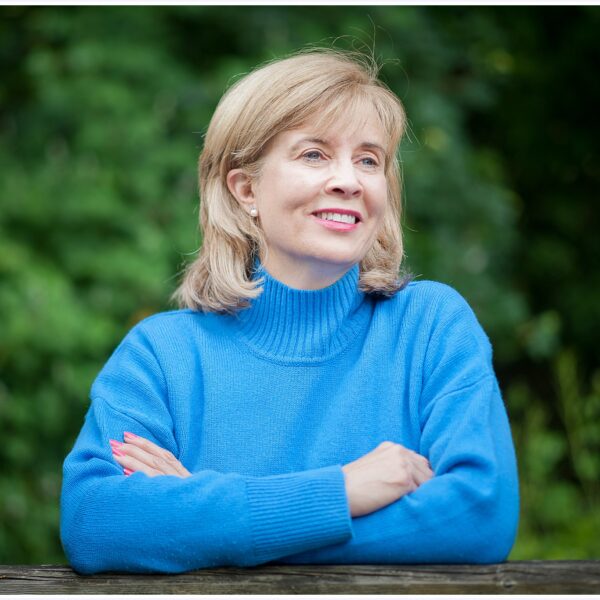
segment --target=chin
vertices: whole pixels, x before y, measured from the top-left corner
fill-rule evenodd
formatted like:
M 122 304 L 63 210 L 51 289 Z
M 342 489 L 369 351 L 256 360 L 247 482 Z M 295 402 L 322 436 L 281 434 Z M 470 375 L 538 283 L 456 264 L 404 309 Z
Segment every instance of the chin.
M 364 257 L 365 253 L 356 251 L 356 248 L 349 249 L 336 247 L 338 248 L 325 248 L 320 252 L 314 252 L 312 253 L 315 259 L 329 264 L 340 266 L 347 266 L 349 267 L 361 261 Z
M 337 252 L 339 253 L 324 253 L 313 257 L 314 261 L 322 264 L 324 268 L 328 267 L 335 269 L 349 269 L 355 264 L 361 261 L 363 257 L 357 257 L 356 255 L 352 254 Z

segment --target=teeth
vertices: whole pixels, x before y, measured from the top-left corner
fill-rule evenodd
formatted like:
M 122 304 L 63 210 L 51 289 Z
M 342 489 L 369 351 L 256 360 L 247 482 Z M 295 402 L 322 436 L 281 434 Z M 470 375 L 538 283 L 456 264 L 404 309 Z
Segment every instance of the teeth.
M 356 217 L 352 215 L 335 213 L 329 212 L 324 212 L 322 213 L 318 213 L 315 215 L 319 218 L 327 220 L 345 223 L 351 224 L 355 224 L 356 220 Z

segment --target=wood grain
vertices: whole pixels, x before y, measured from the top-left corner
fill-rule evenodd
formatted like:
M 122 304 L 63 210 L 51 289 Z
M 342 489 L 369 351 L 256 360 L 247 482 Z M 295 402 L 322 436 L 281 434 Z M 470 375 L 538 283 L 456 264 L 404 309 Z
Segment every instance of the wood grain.
M 48 565 L 0 566 L 0 594 L 260 594 L 534 594 L 600 594 L 600 561 L 514 561 L 492 565 L 329 565 L 309 566 L 271 565 L 245 569 L 237 568 L 206 569 L 175 575 L 137 575 L 117 573 L 108 573 L 81 577 L 69 567 Z

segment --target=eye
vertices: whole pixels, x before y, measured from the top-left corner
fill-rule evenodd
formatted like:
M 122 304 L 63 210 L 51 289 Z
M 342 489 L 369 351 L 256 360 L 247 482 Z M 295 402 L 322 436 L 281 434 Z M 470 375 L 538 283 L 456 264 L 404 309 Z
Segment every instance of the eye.
M 379 162 L 375 158 L 370 156 L 368 156 L 360 158 L 360 163 L 365 166 L 370 168 L 374 168 L 378 166 Z
M 302 155 L 302 157 L 311 162 L 316 162 L 324 158 L 324 156 L 321 151 L 315 150 L 311 150 L 306 152 Z

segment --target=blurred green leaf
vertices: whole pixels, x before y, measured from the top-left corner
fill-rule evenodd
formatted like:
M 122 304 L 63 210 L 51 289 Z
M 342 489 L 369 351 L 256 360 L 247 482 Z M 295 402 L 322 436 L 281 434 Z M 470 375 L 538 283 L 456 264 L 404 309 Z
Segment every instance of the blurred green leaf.
M 61 464 L 82 424 L 90 383 L 128 328 L 147 315 L 167 308 L 180 271 L 198 247 L 196 162 L 209 119 L 224 89 L 257 64 L 310 44 L 373 50 L 383 60 L 382 79 L 404 100 L 410 128 L 402 146 L 407 265 L 419 278 L 439 280 L 456 287 L 470 302 L 489 335 L 516 442 L 522 486 L 522 526 L 511 558 L 595 558 L 599 556 L 600 392 L 596 323 L 600 322 L 597 189 L 600 176 L 596 127 L 599 11 L 594 7 L 447 7 L 377 6 L 268 6 L 44 7 L 0 7 L 0 378 L 0 522 L 0 563 L 64 563 L 57 530 Z

